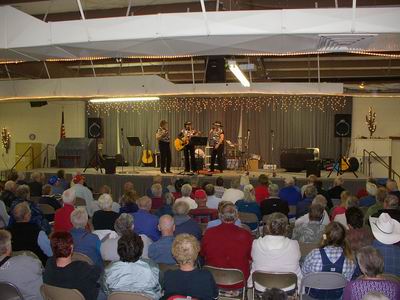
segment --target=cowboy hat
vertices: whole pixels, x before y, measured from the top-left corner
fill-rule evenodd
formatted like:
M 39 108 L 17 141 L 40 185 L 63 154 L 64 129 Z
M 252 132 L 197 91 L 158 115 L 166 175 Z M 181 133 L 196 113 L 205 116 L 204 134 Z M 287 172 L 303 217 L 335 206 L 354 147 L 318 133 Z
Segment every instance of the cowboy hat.
M 366 184 L 366 191 L 367 191 L 369 195 L 376 196 L 377 192 L 377 187 L 374 183 L 368 182 Z
M 184 124 L 184 126 L 190 125 L 193 123 L 189 121 L 186 121 Z
M 221 122 L 219 121 L 215 121 L 213 124 L 213 125 L 221 127 L 223 127 Z
M 389 214 L 385 213 L 381 213 L 380 218 L 370 217 L 369 219 L 373 235 L 381 243 L 389 245 L 398 243 L 400 240 L 400 223 L 397 221 L 391 218 Z

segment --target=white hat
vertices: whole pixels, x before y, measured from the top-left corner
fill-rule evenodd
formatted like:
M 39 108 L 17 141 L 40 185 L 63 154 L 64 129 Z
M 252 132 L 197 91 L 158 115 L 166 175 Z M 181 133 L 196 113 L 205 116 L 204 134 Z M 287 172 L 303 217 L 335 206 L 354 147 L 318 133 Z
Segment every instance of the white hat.
M 391 218 L 389 214 L 385 213 L 381 213 L 380 218 L 370 217 L 369 219 L 373 235 L 381 243 L 390 245 L 398 243 L 400 240 L 400 223 L 397 221 Z
M 377 187 L 374 183 L 368 182 L 366 184 L 366 191 L 367 191 L 369 195 L 376 196 L 377 192 Z

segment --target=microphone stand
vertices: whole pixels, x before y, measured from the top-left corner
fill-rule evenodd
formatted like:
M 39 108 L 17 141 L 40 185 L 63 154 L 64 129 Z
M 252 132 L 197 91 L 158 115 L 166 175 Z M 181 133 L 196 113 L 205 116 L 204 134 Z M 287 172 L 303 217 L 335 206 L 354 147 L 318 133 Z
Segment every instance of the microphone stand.
M 121 172 L 119 173 L 124 174 L 128 173 L 125 171 L 124 170 L 125 161 L 124 154 L 125 156 L 124 145 L 124 132 L 122 127 L 120 130 L 120 134 L 122 143 L 120 143 L 121 152 L 122 164 Z

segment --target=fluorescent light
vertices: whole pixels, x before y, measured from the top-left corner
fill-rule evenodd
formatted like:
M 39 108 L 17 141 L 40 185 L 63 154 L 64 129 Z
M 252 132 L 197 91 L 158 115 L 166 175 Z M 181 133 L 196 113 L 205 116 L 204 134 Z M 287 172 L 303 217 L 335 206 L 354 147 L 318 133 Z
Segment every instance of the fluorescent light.
M 94 103 L 101 103 L 120 102 L 130 102 L 149 101 L 156 101 L 161 99 L 158 97 L 128 97 L 126 98 L 104 98 L 90 99 L 89 102 Z
M 228 61 L 228 65 L 230 70 L 236 77 L 241 83 L 244 87 L 250 87 L 250 83 L 238 66 L 236 62 L 237 61 L 229 60 Z

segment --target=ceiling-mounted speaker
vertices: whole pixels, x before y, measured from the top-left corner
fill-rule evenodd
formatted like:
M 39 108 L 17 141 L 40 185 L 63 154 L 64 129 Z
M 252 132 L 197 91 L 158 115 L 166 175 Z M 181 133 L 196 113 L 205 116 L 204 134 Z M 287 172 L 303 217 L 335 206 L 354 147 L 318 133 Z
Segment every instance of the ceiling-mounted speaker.
M 209 56 L 206 71 L 206 82 L 209 83 L 226 83 L 226 79 L 225 58 L 222 56 Z
M 351 114 L 350 114 L 336 114 L 335 117 L 334 136 L 337 137 L 351 137 L 352 116 Z
M 46 101 L 31 101 L 30 104 L 31 107 L 41 107 L 46 105 L 49 103 Z

